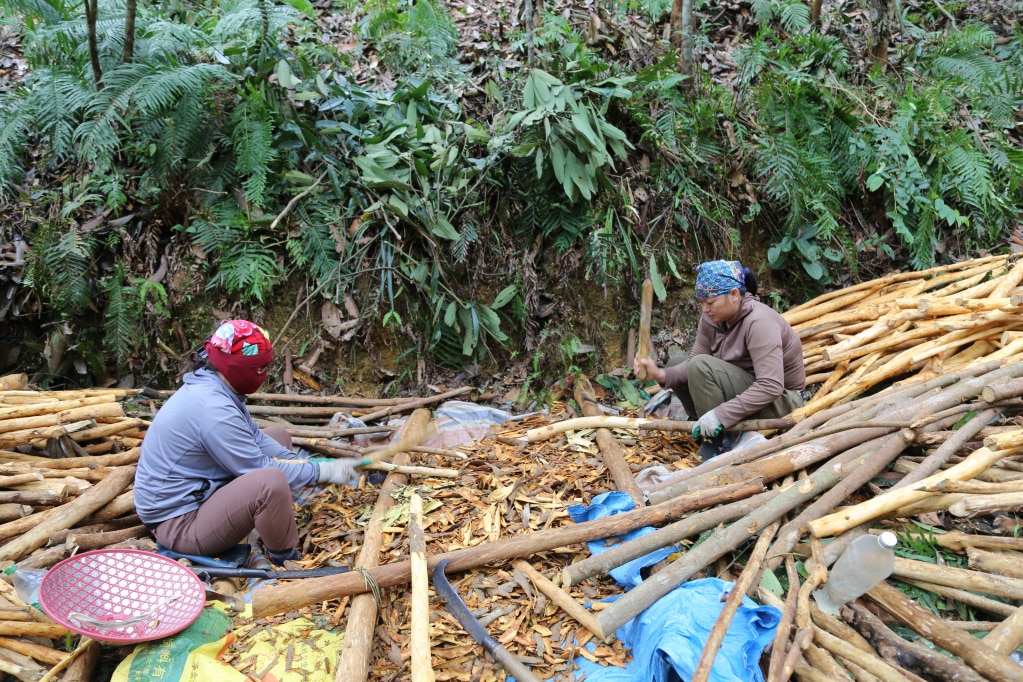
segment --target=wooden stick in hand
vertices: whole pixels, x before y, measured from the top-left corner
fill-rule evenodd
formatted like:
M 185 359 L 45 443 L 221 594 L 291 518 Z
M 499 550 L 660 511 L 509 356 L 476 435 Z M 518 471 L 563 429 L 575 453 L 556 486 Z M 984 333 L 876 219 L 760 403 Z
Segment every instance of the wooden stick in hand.
M 643 281 L 642 289 L 639 334 L 639 338 L 636 351 L 636 359 L 642 359 L 649 358 L 650 344 L 650 330 L 652 309 L 653 287 L 652 282 L 649 278 Z M 646 371 L 645 366 L 640 365 L 636 373 L 637 379 L 642 380 L 646 379 Z
M 430 409 L 420 408 L 414 411 L 405 424 L 402 434 L 397 442 L 366 452 L 365 455 L 357 466 L 362 467 L 387 459 L 401 452 L 405 452 L 420 445 L 424 440 L 437 432 L 436 424 L 432 422 Z

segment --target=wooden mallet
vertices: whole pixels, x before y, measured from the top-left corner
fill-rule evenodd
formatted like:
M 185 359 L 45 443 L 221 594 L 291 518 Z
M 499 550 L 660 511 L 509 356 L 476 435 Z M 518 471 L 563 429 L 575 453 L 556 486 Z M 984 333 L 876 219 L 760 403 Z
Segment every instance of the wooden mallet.
M 406 422 L 398 441 L 367 452 L 356 466 L 361 467 L 376 463 L 390 458 L 402 452 L 406 452 L 418 446 L 425 440 L 437 432 L 436 424 L 431 420 L 431 413 L 428 408 L 415 409 Z
M 653 289 L 652 281 L 648 277 L 642 284 L 639 336 L 636 352 L 636 360 L 650 358 L 650 331 L 652 307 Z M 646 380 L 646 368 L 641 364 L 636 372 L 637 380 Z

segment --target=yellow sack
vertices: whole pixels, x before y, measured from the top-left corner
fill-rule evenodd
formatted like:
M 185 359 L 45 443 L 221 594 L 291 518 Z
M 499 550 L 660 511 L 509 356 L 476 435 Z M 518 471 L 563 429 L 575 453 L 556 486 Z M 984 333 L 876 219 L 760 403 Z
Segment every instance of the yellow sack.
M 236 665 L 265 682 L 334 682 L 337 663 L 344 643 L 344 634 L 318 628 L 308 618 L 300 618 L 269 628 L 262 628 L 244 641 L 254 643 L 236 660 Z
M 202 611 L 198 619 L 182 632 L 167 638 L 139 645 L 115 670 L 110 682 L 244 682 L 251 678 L 219 660 L 235 641 L 234 632 L 228 632 L 233 620 L 218 601 Z M 243 641 L 247 650 L 233 660 L 233 664 L 264 682 L 333 682 L 337 663 L 344 641 L 343 635 L 319 628 L 310 620 L 301 618 L 279 625 L 260 629 Z

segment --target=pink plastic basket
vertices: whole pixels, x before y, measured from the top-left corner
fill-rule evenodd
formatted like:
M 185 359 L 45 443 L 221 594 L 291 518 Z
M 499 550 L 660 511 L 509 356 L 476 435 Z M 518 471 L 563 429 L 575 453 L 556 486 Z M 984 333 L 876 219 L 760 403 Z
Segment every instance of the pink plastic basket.
M 198 617 L 205 604 L 205 589 L 201 580 L 190 570 L 177 562 L 158 554 L 139 550 L 108 549 L 85 552 L 61 561 L 46 573 L 39 586 L 39 603 L 45 613 L 57 623 L 75 632 L 100 641 L 115 643 L 143 642 L 168 636 L 184 629 Z

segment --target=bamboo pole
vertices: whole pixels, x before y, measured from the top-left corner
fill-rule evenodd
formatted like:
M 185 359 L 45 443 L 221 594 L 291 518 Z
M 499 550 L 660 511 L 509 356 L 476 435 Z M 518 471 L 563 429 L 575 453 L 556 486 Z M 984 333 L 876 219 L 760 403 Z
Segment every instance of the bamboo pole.
M 411 675 L 412 682 L 433 682 L 434 678 L 431 656 L 429 623 L 429 576 L 427 568 L 426 543 L 424 531 L 423 502 L 418 493 L 413 493 L 410 498 L 410 515 L 408 524 L 411 580 L 411 623 L 410 627 Z

